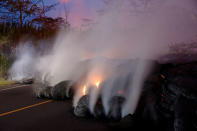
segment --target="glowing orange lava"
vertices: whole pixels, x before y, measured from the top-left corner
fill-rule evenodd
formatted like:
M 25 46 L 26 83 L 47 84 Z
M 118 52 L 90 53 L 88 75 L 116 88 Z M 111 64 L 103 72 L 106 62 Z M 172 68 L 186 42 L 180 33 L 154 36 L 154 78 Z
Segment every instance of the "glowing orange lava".
M 96 81 L 95 85 L 96 85 L 97 88 L 99 88 L 100 82 L 101 81 Z
M 85 84 L 83 87 L 83 95 L 86 95 L 87 91 L 87 86 Z

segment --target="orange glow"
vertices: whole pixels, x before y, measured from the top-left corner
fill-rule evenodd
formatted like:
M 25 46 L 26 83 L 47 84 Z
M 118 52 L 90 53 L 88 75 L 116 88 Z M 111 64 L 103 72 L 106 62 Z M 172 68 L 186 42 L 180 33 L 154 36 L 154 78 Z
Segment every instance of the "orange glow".
M 118 94 L 123 95 L 124 93 L 124 91 L 123 90 L 119 90 L 118 93 Z
M 161 74 L 161 76 L 164 80 L 166 78 L 165 75 Z
M 102 83 L 103 77 L 102 79 L 101 74 L 95 73 L 94 73 L 90 75 L 88 79 L 88 83 L 93 86 L 96 86 L 96 88 L 99 88 L 101 81 Z
M 101 81 L 96 81 L 95 85 L 96 85 L 97 88 L 99 88 L 100 82 Z
M 104 80 L 105 79 L 105 75 L 102 74 L 104 74 L 103 71 L 104 70 L 98 69 L 96 71 L 96 69 L 92 71 L 91 71 L 88 76 L 86 83 L 92 88 L 96 88 L 96 89 L 100 88 L 101 84 Z
M 83 95 L 86 95 L 87 91 L 87 86 L 85 84 L 83 87 Z

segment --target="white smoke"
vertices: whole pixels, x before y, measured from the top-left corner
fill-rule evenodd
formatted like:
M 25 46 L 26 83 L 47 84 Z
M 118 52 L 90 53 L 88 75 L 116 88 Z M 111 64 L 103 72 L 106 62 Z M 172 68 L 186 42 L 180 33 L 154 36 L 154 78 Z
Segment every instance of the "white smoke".
M 53 49 L 51 50 L 49 54 L 39 58 L 39 60 L 36 65 L 36 67 L 41 76 L 44 76 L 47 81 L 49 81 L 50 85 L 54 85 L 63 80 L 71 79 L 72 73 L 75 68 L 75 67 L 80 60 L 81 55 L 80 54 L 81 51 L 78 48 L 75 41 L 76 37 L 74 34 L 66 36 L 64 32 L 61 32 L 57 38 L 54 45 Z
M 139 0 L 112 0 L 108 6 L 107 4 L 103 15 L 99 16 L 88 30 L 79 32 L 78 31 L 60 32 L 54 44 L 53 48 L 47 55 L 36 57 L 36 52 L 34 50 L 22 49 L 10 70 L 11 78 L 18 80 L 25 77 L 31 77 L 35 76 L 43 82 L 47 81 L 50 85 L 54 85 L 63 80 L 71 80 L 77 83 L 78 88 L 74 97 L 74 107 L 82 95 L 81 91 L 84 84 L 93 89 L 90 93 L 90 109 L 93 113 L 94 106 L 100 94 L 101 95 L 106 115 L 109 110 L 109 101 L 111 97 L 117 95 L 118 90 L 124 90 L 126 84 L 127 86 L 125 97 L 126 97 L 126 102 L 123 108 L 122 115 L 126 115 L 130 113 L 134 113 L 143 85 L 144 80 L 152 65 L 141 59 L 157 59 L 162 55 L 168 52 L 168 44 L 181 42 L 188 42 L 194 40 L 197 34 L 197 10 L 195 0 Z M 95 89 L 95 82 L 98 78 L 101 83 L 99 90 Z M 133 62 L 131 59 L 140 59 Z
M 9 72 L 10 78 L 8 79 L 17 80 L 21 80 L 25 78 L 33 78 L 35 74 L 35 63 L 34 63 L 36 60 L 36 51 L 35 51 L 33 46 L 29 43 L 24 43 L 20 45 L 20 46 L 16 48 L 15 53 L 15 59 L 16 59 L 9 71 L 8 74 Z

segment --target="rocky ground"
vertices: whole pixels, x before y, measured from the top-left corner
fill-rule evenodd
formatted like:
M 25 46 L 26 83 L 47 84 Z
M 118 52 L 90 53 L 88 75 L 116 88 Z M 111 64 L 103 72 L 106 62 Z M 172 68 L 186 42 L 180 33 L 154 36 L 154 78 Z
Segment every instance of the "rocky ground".
M 182 131 L 197 130 L 197 87 L 196 89 L 197 81 L 197 62 L 193 61 L 190 61 L 186 63 L 165 63 L 160 64 L 156 62 L 156 65 L 154 69 L 145 81 L 141 97 L 136 110 L 134 114 L 130 114 L 121 119 L 121 109 L 124 102 L 126 98 L 119 96 L 115 96 L 111 98 L 110 103 L 110 110 L 108 116 L 104 116 L 104 111 L 100 97 L 95 105 L 93 117 L 100 119 L 104 119 L 108 121 L 111 128 L 120 129 L 129 129 L 138 130 L 145 129 L 158 130 L 169 131 L 173 130 L 178 131 Z M 56 100 L 71 98 L 73 93 L 72 87 L 69 83 L 69 81 L 64 81 L 59 83 L 53 87 L 47 87 L 38 89 L 37 94 L 38 97 L 52 98 Z M 89 96 L 85 95 L 79 100 L 78 104 L 74 109 L 74 114 L 79 117 L 90 117 L 89 104 Z

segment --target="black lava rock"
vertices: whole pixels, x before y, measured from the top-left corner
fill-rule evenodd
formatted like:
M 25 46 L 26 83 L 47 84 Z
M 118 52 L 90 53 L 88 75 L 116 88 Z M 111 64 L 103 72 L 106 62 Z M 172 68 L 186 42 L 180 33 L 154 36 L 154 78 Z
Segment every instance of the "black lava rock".
M 67 98 L 71 98 L 73 96 L 73 92 L 72 88 L 71 81 L 63 81 L 59 83 L 54 86 L 51 91 L 52 94 L 52 98 L 56 100 L 63 100 Z
M 39 98 L 45 98 L 49 99 L 53 96 L 51 94 L 51 90 L 53 87 L 52 86 L 48 86 L 44 84 L 39 83 L 35 83 L 37 84 L 34 84 L 34 92 L 36 97 Z
M 87 95 L 84 96 L 83 95 L 79 101 L 78 101 L 77 105 L 74 109 L 74 115 L 78 117 L 86 117 L 90 115 L 89 106 L 89 96 Z
M 23 79 L 19 82 L 22 84 L 33 84 L 34 83 L 34 79 L 32 78 L 28 78 L 30 79 Z
M 94 108 L 94 114 L 93 114 L 95 118 L 99 119 L 103 119 L 107 117 L 105 117 L 104 109 L 101 98 L 100 97 L 97 101 L 97 102 Z
M 110 108 L 108 116 L 108 118 L 111 118 L 115 120 L 120 120 L 122 116 L 121 109 L 122 111 L 122 107 L 125 101 L 125 98 L 121 96 L 116 96 L 112 97 L 109 103 Z

